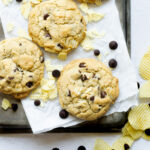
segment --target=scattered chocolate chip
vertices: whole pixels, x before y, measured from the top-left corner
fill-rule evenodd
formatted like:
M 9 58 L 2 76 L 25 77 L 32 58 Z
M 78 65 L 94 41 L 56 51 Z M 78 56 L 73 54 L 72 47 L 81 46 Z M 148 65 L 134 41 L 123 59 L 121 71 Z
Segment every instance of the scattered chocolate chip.
M 69 113 L 65 110 L 64 109 L 59 112 L 59 116 L 63 119 L 66 119 L 68 117 Z
M 35 106 L 39 106 L 41 104 L 40 100 L 35 100 L 34 103 Z
M 81 75 L 81 79 L 83 82 L 88 79 L 86 75 Z
M 68 96 L 71 97 L 71 91 L 69 89 Z
M 15 78 L 13 77 L 8 77 L 9 80 L 13 80 Z
M 129 145 L 125 143 L 124 145 L 124 149 L 127 150 L 129 150 L 130 146 Z
M 4 79 L 4 77 L 0 76 L 0 80 Z
M 101 91 L 101 98 L 105 98 L 106 94 L 107 95 L 105 91 Z
M 93 96 L 91 96 L 90 99 L 92 101 L 94 101 L 95 97 Z
M 79 67 L 82 68 L 86 67 L 85 63 L 83 62 L 79 64 Z
M 12 109 L 15 113 L 16 112 L 18 108 L 18 104 L 14 103 L 12 103 Z
M 22 0 L 15 0 L 18 2 L 22 2 Z
M 54 148 L 51 150 L 59 150 L 59 148 Z
M 56 45 L 62 49 L 64 48 L 60 43 Z
M 52 39 L 51 35 L 48 33 L 46 33 L 45 36 L 51 39 Z
M 100 51 L 97 49 L 94 50 L 94 55 L 97 56 L 100 54 Z
M 40 56 L 40 62 L 43 63 L 44 61 L 44 57 L 42 56 Z
M 49 14 L 45 14 L 43 17 L 44 21 L 45 19 L 46 21 L 49 16 Z
M 33 86 L 33 82 L 30 82 L 30 81 L 26 83 L 26 86 L 30 88 Z
M 115 41 L 111 41 L 109 44 L 110 49 L 114 50 L 117 49 L 118 45 L 119 44 Z
M 53 77 L 58 78 L 60 75 L 60 71 L 58 70 L 53 70 L 52 73 Z
M 138 90 L 140 87 L 140 83 L 138 81 L 137 84 Z
M 145 132 L 146 135 L 150 136 L 150 129 L 146 129 Z
M 112 68 L 116 68 L 117 64 L 117 61 L 115 59 L 111 59 L 109 62 L 109 66 Z
M 83 146 L 79 146 L 77 150 L 85 150 L 87 149 Z
M 149 106 L 150 108 L 150 103 L 148 104 Z

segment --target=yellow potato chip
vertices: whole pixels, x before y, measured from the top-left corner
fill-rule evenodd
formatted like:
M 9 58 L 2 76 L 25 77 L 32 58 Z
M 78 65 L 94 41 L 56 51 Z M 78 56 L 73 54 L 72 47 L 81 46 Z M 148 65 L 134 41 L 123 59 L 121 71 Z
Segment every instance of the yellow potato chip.
M 62 52 L 58 54 L 58 59 L 62 60 L 66 60 L 67 58 L 67 53 Z
M 132 109 L 129 114 L 128 119 L 129 122 L 132 127 L 137 130 L 141 130 L 144 131 L 146 129 L 150 128 L 150 106 L 147 104 L 141 104 L 137 106 Z
M 149 93 L 150 89 L 150 81 L 148 81 L 144 83 L 141 87 L 139 91 L 139 98 L 150 98 L 150 91 Z
M 142 137 L 146 140 L 150 140 L 150 136 L 148 136 L 148 135 L 144 133 Z
M 116 140 L 112 146 L 112 149 L 117 150 L 125 150 L 126 147 L 126 150 L 128 146 L 128 150 L 130 148 L 133 142 L 133 139 L 129 136 L 126 136 L 119 138 L 117 141 Z
M 111 150 L 111 147 L 104 141 L 100 139 L 97 139 L 95 143 L 94 150 Z
M 130 136 L 130 135 L 128 131 L 129 123 L 126 123 L 124 127 L 122 129 L 122 135 L 125 136 Z
M 5 110 L 8 110 L 6 109 L 11 108 L 11 103 L 9 102 L 10 101 L 4 98 L 2 101 L 2 103 L 1 107 Z
M 141 76 L 143 79 L 150 80 L 150 53 L 146 53 L 143 57 L 140 63 L 139 70 L 139 72 Z

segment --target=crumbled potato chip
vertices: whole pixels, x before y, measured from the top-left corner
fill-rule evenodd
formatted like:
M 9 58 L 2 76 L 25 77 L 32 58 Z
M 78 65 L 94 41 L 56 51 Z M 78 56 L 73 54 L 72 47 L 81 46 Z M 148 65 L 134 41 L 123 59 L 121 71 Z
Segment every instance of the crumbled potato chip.
M 96 0 L 95 3 L 98 7 L 99 6 L 102 5 L 102 1 L 100 0 Z
M 10 22 L 8 22 L 6 26 L 7 33 L 8 32 L 9 32 L 13 31 L 14 27 L 14 24 Z
M 86 37 L 81 44 L 82 48 L 86 51 L 89 51 L 94 49 L 92 42 L 92 40 L 91 40 L 87 37 Z
M 139 72 L 142 78 L 148 80 L 150 80 L 150 53 L 146 53 L 143 57 L 140 63 L 139 68 Z
M 30 1 L 25 1 L 21 4 L 21 8 L 20 8 L 22 16 L 26 19 L 28 19 L 29 14 L 32 7 L 31 8 L 31 4 Z
M 33 7 L 37 6 L 36 5 L 41 3 L 43 1 L 41 0 L 30 0 L 32 8 Z
M 150 140 L 150 136 L 149 136 L 144 133 L 142 137 L 146 140 L 150 141 L 148 140 Z
M 95 22 L 99 21 L 104 18 L 104 14 L 100 14 L 92 11 L 87 14 L 88 22 Z
M 12 4 L 12 0 L 2 0 L 2 3 L 6 6 L 10 4 L 11 2 Z
M 18 36 L 21 37 L 25 38 L 29 40 L 31 40 L 31 38 L 27 32 L 23 29 L 20 28 L 18 31 Z
M 58 54 L 58 59 L 62 60 L 66 60 L 67 58 L 67 53 L 62 52 Z
M 8 110 L 6 109 L 11 108 L 11 103 L 9 102 L 10 101 L 4 98 L 2 101 L 2 103 L 1 107 L 5 110 Z
M 140 88 L 139 93 L 139 97 L 142 98 L 150 98 L 150 81 L 146 81 Z
M 93 30 L 86 31 L 86 36 L 90 38 L 91 39 L 97 38 L 101 36 L 100 35 L 96 29 L 91 29 Z
M 147 104 L 141 104 L 137 106 L 132 109 L 129 114 L 128 119 L 130 124 L 134 129 L 138 130 L 142 130 L 144 131 L 146 129 L 150 128 L 150 116 L 149 118 L 150 114 L 150 106 Z
M 119 150 L 125 150 L 125 147 L 126 145 L 129 146 L 130 148 L 133 143 L 133 139 L 129 136 L 125 136 L 120 138 L 116 141 L 115 141 L 113 145 L 112 144 L 112 149 Z
M 111 150 L 111 147 L 104 141 L 100 139 L 97 139 L 95 143 L 94 150 Z
M 82 11 L 85 13 L 88 13 L 89 9 L 89 8 L 87 3 L 81 3 L 79 6 L 79 7 L 81 10 Z

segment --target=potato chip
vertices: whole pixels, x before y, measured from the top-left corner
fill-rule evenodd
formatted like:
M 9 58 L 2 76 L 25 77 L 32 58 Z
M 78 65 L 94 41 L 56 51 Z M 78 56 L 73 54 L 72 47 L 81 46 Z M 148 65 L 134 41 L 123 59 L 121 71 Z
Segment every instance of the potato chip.
M 149 93 L 150 89 L 150 81 L 148 81 L 144 83 L 141 87 L 139 91 L 139 98 L 150 98 L 150 91 Z
M 62 60 L 66 60 L 67 58 L 67 53 L 62 52 L 58 54 L 58 59 Z
M 128 128 L 130 124 L 128 123 L 126 123 L 124 127 L 122 129 L 122 135 L 125 136 L 130 136 L 129 131 L 128 133 Z
M 142 78 L 148 80 L 150 79 L 150 53 L 146 53 L 143 57 L 140 63 L 139 70 L 139 72 Z
M 8 32 L 14 31 L 13 30 L 14 28 L 14 24 L 12 22 L 8 22 L 6 26 L 7 33 Z
M 5 110 L 8 110 L 6 109 L 11 108 L 11 103 L 9 102 L 10 101 L 4 98 L 2 101 L 2 103 L 1 107 Z
M 145 131 L 143 130 L 150 128 L 150 106 L 147 104 L 141 104 L 137 106 L 132 109 L 129 114 L 128 119 L 129 122 L 132 127 L 137 130 L 141 130 Z
M 81 44 L 82 48 L 86 51 L 89 51 L 94 49 L 93 45 L 93 41 L 87 37 L 86 37 Z
M 104 141 L 100 139 L 97 139 L 95 143 L 94 150 L 111 150 L 111 147 Z
M 119 150 L 125 150 L 125 146 L 127 148 L 128 146 L 128 150 L 130 148 L 133 143 L 134 140 L 129 136 L 126 136 L 119 138 L 117 141 L 116 140 L 112 146 L 112 149 Z
M 150 140 L 150 136 L 149 136 L 144 133 L 142 137 L 146 140 Z

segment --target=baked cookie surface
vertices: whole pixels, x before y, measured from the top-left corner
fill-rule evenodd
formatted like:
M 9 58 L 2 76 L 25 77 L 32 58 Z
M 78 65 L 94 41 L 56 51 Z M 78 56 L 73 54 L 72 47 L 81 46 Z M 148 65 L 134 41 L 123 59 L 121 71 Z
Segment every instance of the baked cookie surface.
M 118 79 L 113 76 L 111 72 L 104 64 L 99 61 L 94 59 L 85 58 L 83 59 L 78 59 L 71 62 L 67 65 L 64 68 L 59 79 L 58 80 L 57 84 L 59 95 L 59 100 L 62 107 L 62 108 L 66 109 L 69 113 L 81 119 L 88 120 L 94 120 L 100 117 L 106 113 L 110 106 L 114 103 L 117 98 L 119 94 L 119 90 Z
M 78 47 L 78 46 L 85 36 L 86 26 L 86 24 L 82 15 L 77 7 L 76 3 L 71 0 L 48 0 L 50 1 L 43 2 L 38 5 L 32 9 L 29 16 L 29 20 L 28 29 L 29 33 L 32 38 L 32 40 L 47 51 L 55 53 L 62 53 L 60 52 L 68 53 L 72 50 Z
M 30 91 L 38 86 L 43 76 L 44 72 L 44 59 L 42 51 L 40 50 L 38 46 L 26 39 L 22 38 L 11 38 L 13 39 L 8 39 L 0 42 L 0 91 L 6 94 L 10 94 L 15 95 L 19 98 L 27 96 L 27 95 Z

